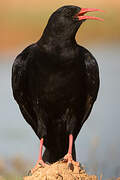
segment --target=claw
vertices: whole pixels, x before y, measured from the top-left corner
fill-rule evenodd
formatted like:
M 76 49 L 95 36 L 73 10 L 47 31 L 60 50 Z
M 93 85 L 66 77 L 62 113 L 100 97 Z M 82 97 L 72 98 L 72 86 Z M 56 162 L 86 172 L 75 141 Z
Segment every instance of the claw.
M 74 167 L 72 163 L 70 162 L 68 162 L 68 169 L 69 169 L 73 171 Z
M 64 162 L 68 162 L 68 168 L 72 170 L 74 166 L 76 166 L 80 167 L 80 166 L 79 162 L 74 161 L 71 154 L 69 153 L 65 155 L 63 159 L 64 159 Z
M 43 164 L 39 162 L 38 165 L 42 168 L 45 166 Z
M 47 167 L 45 166 L 50 166 L 42 160 L 39 160 L 35 166 L 36 167 L 32 168 L 30 173 L 33 174 L 37 169 Z
M 32 176 L 31 170 L 29 170 L 27 174 L 28 176 Z

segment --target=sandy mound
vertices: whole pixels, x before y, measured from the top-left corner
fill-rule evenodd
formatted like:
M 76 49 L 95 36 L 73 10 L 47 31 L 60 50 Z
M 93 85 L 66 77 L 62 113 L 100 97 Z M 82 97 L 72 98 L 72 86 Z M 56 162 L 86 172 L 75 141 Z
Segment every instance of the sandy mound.
M 48 167 L 42 168 L 38 167 L 38 171 L 37 169 L 31 176 L 24 177 L 24 180 L 57 180 L 55 179 L 60 180 L 98 180 L 98 178 L 94 175 L 87 175 L 85 170 L 84 169 L 80 169 L 80 167 L 74 166 L 70 168 L 72 169 L 68 169 L 67 164 L 66 162 L 59 161 L 53 164 Z

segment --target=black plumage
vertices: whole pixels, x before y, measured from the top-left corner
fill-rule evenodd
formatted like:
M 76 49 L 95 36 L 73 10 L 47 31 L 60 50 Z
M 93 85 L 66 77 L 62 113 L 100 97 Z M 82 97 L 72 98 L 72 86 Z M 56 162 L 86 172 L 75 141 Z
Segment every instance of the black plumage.
M 12 70 L 12 83 L 13 95 L 19 106 L 21 112 L 24 118 L 33 129 L 39 139 L 43 138 L 46 149 L 42 159 L 51 163 L 56 161 L 63 157 L 67 152 L 69 144 L 69 135 L 73 134 L 73 145 L 72 152 L 74 161 L 76 159 L 75 150 L 75 145 L 74 143 L 77 136 L 84 123 L 87 119 L 92 109 L 94 103 L 97 97 L 99 86 L 99 71 L 97 63 L 93 55 L 85 48 L 76 43 L 75 36 L 78 29 L 84 20 L 79 20 L 77 16 L 74 16 L 79 12 L 81 12 L 81 8 L 74 6 L 65 6 L 55 11 L 51 16 L 40 40 L 24 49 L 15 59 Z

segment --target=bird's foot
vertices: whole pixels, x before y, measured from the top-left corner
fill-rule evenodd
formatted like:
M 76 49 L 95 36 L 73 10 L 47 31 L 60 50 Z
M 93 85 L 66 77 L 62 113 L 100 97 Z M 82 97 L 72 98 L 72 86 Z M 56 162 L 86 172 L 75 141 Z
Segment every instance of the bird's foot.
M 69 153 L 68 153 L 64 156 L 63 161 L 68 163 L 68 168 L 72 169 L 73 166 L 77 166 L 80 167 L 80 166 L 79 162 L 74 161 L 71 154 Z
M 46 164 L 43 160 L 38 160 L 34 168 L 31 169 L 28 174 L 29 174 L 29 175 L 34 173 L 34 172 L 40 168 L 43 168 L 51 165 Z

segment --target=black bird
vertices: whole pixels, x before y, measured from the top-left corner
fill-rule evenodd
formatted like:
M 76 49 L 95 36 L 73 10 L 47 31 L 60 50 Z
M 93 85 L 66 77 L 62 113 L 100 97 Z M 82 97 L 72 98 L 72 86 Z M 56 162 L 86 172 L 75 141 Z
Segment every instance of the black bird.
M 75 141 L 78 134 L 84 123 L 87 119 L 92 109 L 94 103 L 97 97 L 99 86 L 99 71 L 97 63 L 93 55 L 85 48 L 77 44 L 75 37 L 77 31 L 82 23 L 87 19 L 103 20 L 101 18 L 88 16 L 84 16 L 85 13 L 93 11 L 102 11 L 98 9 L 86 8 L 82 8 L 70 5 L 71 6 L 64 6 L 55 11 L 51 16 L 45 29 L 40 39 L 40 40 L 24 49 L 15 59 L 12 69 L 12 83 L 13 95 L 19 106 L 21 112 L 26 121 L 28 122 L 40 140 L 40 151 L 38 160 L 36 165 L 40 163 L 44 166 L 46 161 L 50 163 L 56 162 L 58 160 L 63 157 L 69 163 L 78 164 L 73 160 L 76 160 L 75 145 Z M 42 150 L 43 144 L 46 148 L 42 158 Z

